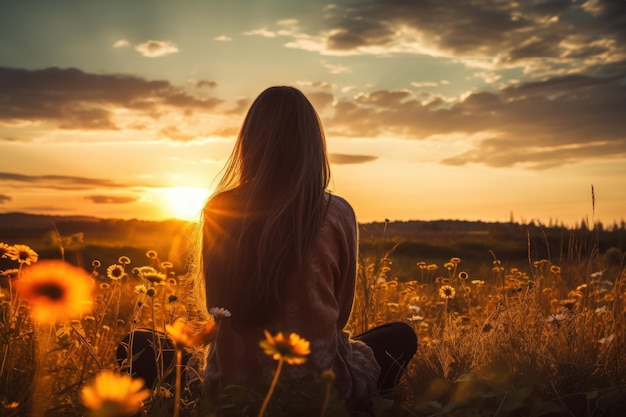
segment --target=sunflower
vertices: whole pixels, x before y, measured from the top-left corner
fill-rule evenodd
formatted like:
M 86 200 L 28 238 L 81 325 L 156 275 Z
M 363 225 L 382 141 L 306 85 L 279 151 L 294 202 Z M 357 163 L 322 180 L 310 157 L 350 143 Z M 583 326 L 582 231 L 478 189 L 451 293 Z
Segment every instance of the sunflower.
M 30 304 L 32 317 L 37 321 L 46 322 L 53 322 L 57 319 L 70 319 L 80 317 L 81 313 L 90 309 L 91 303 L 91 294 L 94 284 L 92 277 L 82 269 L 60 260 L 44 260 L 23 270 L 21 275 L 16 280 L 16 289 L 19 297 Z
M 141 378 L 133 379 L 130 375 L 117 373 L 111 370 L 104 370 L 98 374 L 93 382 L 89 385 L 84 386 L 81 392 L 81 396 L 83 404 L 92 411 L 94 416 L 114 416 L 118 417 L 135 415 L 140 411 L 143 401 L 149 397 L 150 393 L 149 389 L 144 389 L 144 382 Z
M 265 338 L 267 339 L 260 341 L 260 346 L 268 356 L 272 356 L 276 360 L 283 360 L 289 364 L 303 364 L 305 363 L 310 352 L 310 342 L 302 338 L 297 333 L 291 333 L 287 339 L 281 331 L 273 337 L 267 330 L 264 330 Z
M 114 265 L 110 265 L 107 269 L 107 277 L 113 281 L 117 281 L 123 278 L 125 274 L 124 271 L 124 267 L 118 264 L 112 264 Z
M 455 287 L 453 287 L 449 285 L 443 285 L 439 290 L 439 294 L 441 298 L 448 299 L 454 298 L 456 292 L 454 288 Z
M 38 258 L 38 254 L 28 246 L 19 244 L 17 244 L 7 249 L 8 250 L 6 254 L 11 260 L 17 261 L 21 264 L 29 265 L 32 263 L 37 262 Z

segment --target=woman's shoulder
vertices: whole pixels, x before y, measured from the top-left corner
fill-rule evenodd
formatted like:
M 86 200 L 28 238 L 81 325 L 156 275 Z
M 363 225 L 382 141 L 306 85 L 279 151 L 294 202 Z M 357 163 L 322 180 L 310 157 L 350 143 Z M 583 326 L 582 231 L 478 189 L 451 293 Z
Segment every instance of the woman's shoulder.
M 356 216 L 353 208 L 347 200 L 340 196 L 328 192 L 326 193 L 327 201 L 327 218 L 332 222 L 338 222 L 351 225 L 356 222 Z

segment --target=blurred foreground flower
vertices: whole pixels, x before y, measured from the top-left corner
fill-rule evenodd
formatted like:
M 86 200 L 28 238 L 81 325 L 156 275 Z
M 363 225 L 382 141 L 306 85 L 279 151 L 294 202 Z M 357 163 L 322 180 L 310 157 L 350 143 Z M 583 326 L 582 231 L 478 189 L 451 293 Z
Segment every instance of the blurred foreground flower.
M 182 320 L 176 320 L 171 324 L 166 324 L 165 327 L 167 335 L 175 344 L 178 349 L 191 346 L 194 344 L 194 340 L 193 336 L 187 326 L 186 322 Z
M 19 298 L 29 303 L 31 307 L 31 314 L 34 320 L 42 322 L 54 322 L 58 319 L 69 319 L 78 318 L 84 312 L 90 310 L 92 301 L 91 296 L 94 282 L 90 274 L 82 269 L 60 260 L 44 260 L 23 270 L 22 274 L 16 281 L 16 288 Z
M 266 339 L 261 341 L 260 345 L 268 356 L 272 356 L 276 360 L 283 360 L 289 364 L 301 364 L 305 363 L 310 352 L 310 342 L 302 338 L 297 333 L 291 333 L 287 339 L 281 331 L 273 337 L 267 330 L 264 331 Z
M 82 403 L 91 410 L 93 416 L 112 417 L 118 417 L 131 416 L 139 412 L 143 401 L 149 397 L 150 393 L 148 389 L 143 389 L 144 382 L 141 378 L 134 379 L 129 375 L 115 372 L 111 370 L 103 370 L 90 385 L 84 386 L 81 392 Z

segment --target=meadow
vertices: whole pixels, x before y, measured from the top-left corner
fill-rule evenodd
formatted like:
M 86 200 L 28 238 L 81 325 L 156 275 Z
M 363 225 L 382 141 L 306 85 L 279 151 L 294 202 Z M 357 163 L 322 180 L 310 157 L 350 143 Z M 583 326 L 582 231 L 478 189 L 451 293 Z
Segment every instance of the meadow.
M 419 350 L 395 392 L 371 399 L 374 416 L 617 416 L 626 415 L 625 259 L 626 233 L 622 227 L 580 226 L 573 228 L 537 224 L 492 224 L 445 222 L 384 222 L 361 225 L 361 244 L 355 303 L 349 326 L 354 335 L 389 320 L 411 323 L 419 339 Z M 17 227 L 14 219 L 0 225 L 0 416 L 96 416 L 149 415 L 153 416 L 274 415 L 346 416 L 337 400 L 331 372 L 296 381 L 278 373 L 276 383 L 259 391 L 246 387 L 224 386 L 217 401 L 204 402 L 191 394 L 198 378 L 182 379 L 177 362 L 185 351 L 202 358 L 203 344 L 228 316 L 223 310 L 203 311 L 193 304 L 189 291 L 193 228 L 180 222 L 163 223 L 159 232 L 149 222 L 129 221 L 31 219 L 30 227 Z M 157 384 L 148 390 L 115 370 L 132 368 L 132 364 L 115 362 L 117 345 L 131 330 L 149 327 L 170 335 L 171 343 L 156 343 L 161 369 Z M 295 367 L 307 359 L 304 341 L 296 341 L 276 362 Z M 278 335 L 269 335 L 263 348 L 270 355 L 280 341 Z

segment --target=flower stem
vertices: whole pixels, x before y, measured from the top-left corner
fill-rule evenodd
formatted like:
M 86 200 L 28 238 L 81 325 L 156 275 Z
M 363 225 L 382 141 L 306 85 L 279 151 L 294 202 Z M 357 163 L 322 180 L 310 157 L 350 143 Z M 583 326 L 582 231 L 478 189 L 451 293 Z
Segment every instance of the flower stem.
M 178 417 L 179 415 L 180 404 L 181 386 L 181 379 L 182 357 L 182 351 L 179 347 L 176 350 L 176 380 L 175 389 L 174 404 L 174 408 L 173 417 Z
M 258 417 L 263 417 L 270 399 L 275 389 L 279 376 L 281 372 L 284 359 L 281 357 L 279 360 L 274 376 L 267 394 L 264 400 L 261 408 L 259 412 Z
M 328 406 L 330 394 L 331 384 L 330 382 L 327 382 L 326 385 L 324 401 L 322 407 L 320 415 L 320 417 L 323 417 L 325 414 Z

